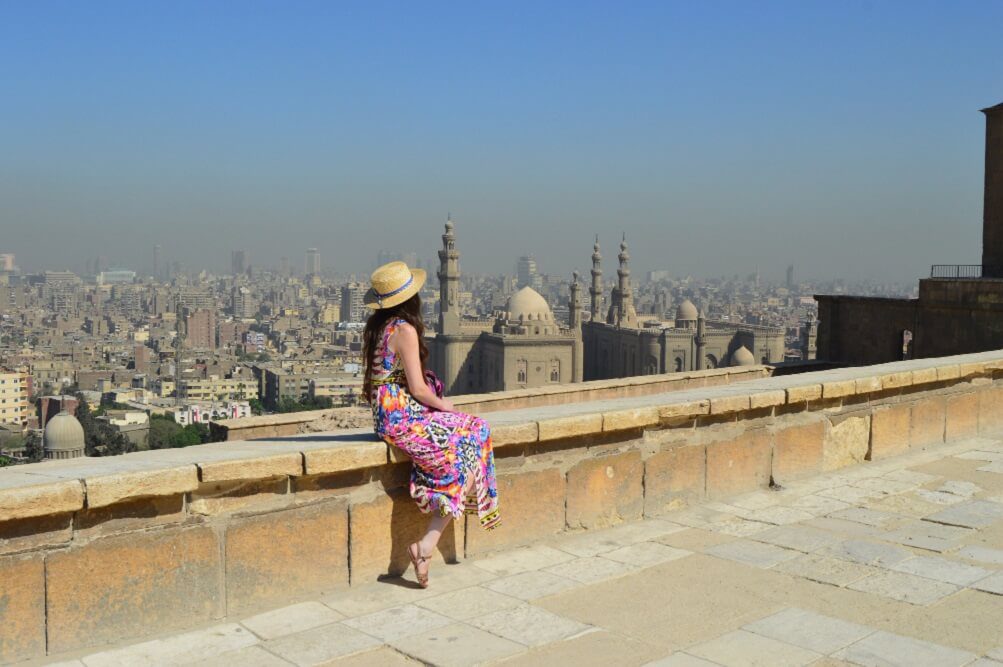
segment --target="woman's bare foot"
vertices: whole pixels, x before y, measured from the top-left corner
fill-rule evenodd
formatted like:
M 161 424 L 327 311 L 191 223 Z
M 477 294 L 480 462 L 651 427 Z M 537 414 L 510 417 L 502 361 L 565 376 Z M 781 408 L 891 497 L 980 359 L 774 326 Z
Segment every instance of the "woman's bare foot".
M 419 542 L 414 542 L 408 548 L 409 556 L 414 567 L 417 581 L 422 588 L 428 588 L 428 573 L 430 565 L 430 555 L 423 555 L 421 552 L 421 547 Z

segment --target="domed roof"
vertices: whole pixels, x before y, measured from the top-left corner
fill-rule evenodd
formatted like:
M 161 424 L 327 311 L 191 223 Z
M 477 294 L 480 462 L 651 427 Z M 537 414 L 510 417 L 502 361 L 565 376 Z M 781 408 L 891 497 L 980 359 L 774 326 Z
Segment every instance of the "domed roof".
M 675 319 L 685 321 L 694 321 L 698 319 L 698 312 L 696 306 L 688 299 L 686 299 L 677 307 Z
M 755 359 L 752 353 L 743 345 L 733 352 L 731 356 L 731 366 L 744 366 L 755 365 Z
M 44 449 L 52 451 L 83 450 L 85 441 L 84 431 L 79 421 L 69 412 L 62 411 L 50 419 L 44 430 Z
M 530 287 L 526 286 L 519 290 L 509 298 L 506 308 L 509 320 L 553 320 L 553 314 L 547 302 L 540 294 Z

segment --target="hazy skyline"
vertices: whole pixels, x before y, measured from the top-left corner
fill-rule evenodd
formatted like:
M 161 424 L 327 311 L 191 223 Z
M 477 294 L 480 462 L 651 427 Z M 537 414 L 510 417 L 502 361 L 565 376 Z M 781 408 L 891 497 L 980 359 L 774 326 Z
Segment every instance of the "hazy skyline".
M 226 271 L 232 248 L 247 248 L 251 263 L 277 265 L 281 254 L 301 268 L 306 247 L 318 247 L 324 268 L 365 272 L 380 248 L 433 258 L 447 210 L 456 221 L 463 267 L 482 272 L 511 272 L 518 255 L 533 253 L 545 273 L 588 272 L 593 234 L 600 233 L 608 275 L 614 274 L 620 232 L 626 230 L 636 277 L 651 268 L 701 276 L 760 272 L 775 281 L 792 262 L 801 277 L 910 281 L 927 274 L 930 263 L 978 263 L 981 253 L 984 120 L 978 109 L 1003 101 L 1003 44 L 996 33 L 1003 20 L 1003 3 L 566 3 L 445 6 L 386 3 L 21 3 L 0 6 L 0 74 L 5 102 L 0 109 L 0 252 L 14 252 L 25 269 L 78 267 L 99 254 L 138 270 L 150 266 L 155 242 L 163 247 L 163 259 Z

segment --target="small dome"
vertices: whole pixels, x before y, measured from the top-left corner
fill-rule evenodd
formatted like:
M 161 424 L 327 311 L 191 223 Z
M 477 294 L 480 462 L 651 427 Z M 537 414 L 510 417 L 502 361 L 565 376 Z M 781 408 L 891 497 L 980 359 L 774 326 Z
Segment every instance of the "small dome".
M 66 411 L 62 411 L 50 419 L 44 430 L 44 450 L 54 452 L 77 451 L 83 452 L 85 444 L 84 431 L 80 423 L 73 415 Z
M 755 359 L 752 353 L 743 345 L 733 352 L 731 356 L 731 366 L 746 366 L 755 365 Z
M 553 314 L 546 301 L 540 294 L 530 287 L 526 286 L 519 290 L 509 298 L 506 308 L 509 320 L 553 320 Z
M 698 319 L 698 312 L 696 306 L 688 299 L 686 299 L 677 307 L 675 319 L 678 321 L 694 321 Z

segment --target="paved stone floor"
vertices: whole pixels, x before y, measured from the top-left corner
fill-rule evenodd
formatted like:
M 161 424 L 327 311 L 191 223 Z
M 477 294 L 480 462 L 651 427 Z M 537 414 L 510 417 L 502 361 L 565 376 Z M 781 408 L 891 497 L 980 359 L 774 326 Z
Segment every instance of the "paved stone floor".
M 606 530 L 567 535 L 548 543 L 432 569 L 430 590 L 418 590 L 404 580 L 375 584 L 193 632 L 99 652 L 58 663 L 86 667 L 157 665 L 307 666 L 460 665 L 657 665 L 662 667 L 840 665 L 931 667 L 1003 667 L 1003 441 L 980 439 L 946 445 L 719 502 L 714 502 Z

